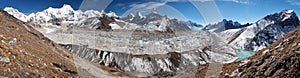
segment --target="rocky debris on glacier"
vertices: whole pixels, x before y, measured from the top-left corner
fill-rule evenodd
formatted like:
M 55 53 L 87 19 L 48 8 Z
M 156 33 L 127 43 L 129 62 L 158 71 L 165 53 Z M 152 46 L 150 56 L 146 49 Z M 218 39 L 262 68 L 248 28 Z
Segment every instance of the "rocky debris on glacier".
M 138 74 L 142 74 L 140 73 L 146 74 L 146 76 L 158 75 L 160 73 L 166 73 L 171 72 L 176 73 L 185 73 L 189 72 L 191 73 L 195 72 L 199 69 L 205 64 L 207 64 L 213 62 L 212 60 L 215 60 L 214 56 L 212 56 L 211 52 L 211 48 L 207 47 L 202 49 L 197 50 L 193 50 L 179 53 L 177 52 L 170 52 L 166 54 L 159 54 L 151 55 L 147 54 L 139 55 L 116 52 L 113 52 L 100 50 L 88 48 L 86 45 L 63 45 L 62 43 L 62 46 L 71 52 L 78 56 L 88 60 L 94 63 L 102 65 L 119 69 L 119 71 L 128 72 Z

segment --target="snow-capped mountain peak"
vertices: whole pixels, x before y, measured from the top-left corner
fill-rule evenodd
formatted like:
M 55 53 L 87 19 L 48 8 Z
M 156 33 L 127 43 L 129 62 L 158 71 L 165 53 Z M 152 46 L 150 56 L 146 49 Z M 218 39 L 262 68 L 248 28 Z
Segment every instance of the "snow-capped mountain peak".
M 62 8 L 60 9 L 63 10 L 70 11 L 74 11 L 74 9 L 70 6 L 72 5 L 64 4 Z
M 43 11 L 51 13 L 63 14 L 67 14 L 74 11 L 74 10 L 70 5 L 66 4 L 64 4 L 63 7 L 59 8 L 48 7 L 50 8 L 47 9 Z
M 284 12 L 289 13 L 293 13 L 295 11 L 293 10 L 287 10 Z
M 19 12 L 18 10 L 11 7 L 6 7 L 5 6 L 4 11 L 6 11 L 10 14 L 14 16 L 15 18 L 19 19 L 24 22 L 27 22 L 27 16 L 24 14 Z
M 151 13 L 158 14 L 157 10 L 153 8 L 151 12 Z
M 47 15 L 52 16 L 51 14 L 55 15 L 53 16 L 59 16 L 64 17 L 66 15 L 73 15 L 74 11 L 72 7 L 70 5 L 64 4 L 65 5 L 61 8 L 54 8 L 50 7 L 42 12 L 45 12 Z M 60 17 L 56 17 L 58 18 Z
M 169 17 L 160 15 L 155 9 L 151 9 L 153 10 L 148 14 L 144 16 L 143 16 L 139 10 L 136 14 L 137 15 L 129 15 L 126 17 L 121 19 L 127 22 L 139 25 L 143 29 L 151 31 L 157 30 L 160 31 L 172 32 L 177 31 L 186 31 L 191 30 L 191 25 L 189 23 L 170 18 Z
M 30 24 L 37 25 L 43 29 L 40 31 L 44 32 L 43 28 L 54 30 L 58 30 L 71 28 L 76 27 L 94 29 L 110 29 L 112 28 L 108 25 L 111 23 L 117 21 L 117 20 L 119 17 L 113 12 L 105 13 L 104 10 L 100 11 L 92 10 L 80 11 L 82 10 L 74 10 L 71 5 L 65 4 L 62 7 L 58 8 L 56 8 L 50 7 L 42 11 L 36 13 L 32 13 L 28 16 L 27 16 L 22 13 L 21 13 L 15 9 L 11 8 L 6 8 L 5 10 L 12 15 L 17 18 L 21 20 Z
M 117 14 L 111 11 L 110 12 L 106 14 L 110 17 L 119 17 L 116 15 Z
M 135 17 L 142 18 L 143 18 L 143 16 L 141 12 L 139 11 L 138 11 L 135 16 Z
M 103 10 L 101 10 L 100 12 L 101 14 L 105 14 L 107 13 Z
M 278 24 L 283 25 L 281 26 L 291 25 L 295 26 L 293 25 L 299 25 L 299 20 L 296 14 L 293 10 L 284 10 L 278 13 L 272 14 L 265 17 L 262 19 L 268 21 L 272 23 L 272 22 Z M 284 22 L 286 23 L 281 23 Z
M 296 15 L 294 11 L 292 10 L 284 10 L 281 15 L 282 19 L 281 21 L 284 21 L 290 18 L 291 18 Z
M 276 41 L 278 39 L 282 37 L 286 34 L 293 30 L 299 26 L 299 20 L 296 14 L 296 13 L 291 10 L 284 10 L 280 12 L 268 15 L 265 17 L 261 19 L 252 25 L 242 28 L 230 30 L 222 31 L 221 34 L 233 34 L 232 38 L 229 38 L 228 43 L 231 45 L 233 45 L 240 49 L 244 50 L 244 49 L 252 51 L 257 51 L 262 49 Z

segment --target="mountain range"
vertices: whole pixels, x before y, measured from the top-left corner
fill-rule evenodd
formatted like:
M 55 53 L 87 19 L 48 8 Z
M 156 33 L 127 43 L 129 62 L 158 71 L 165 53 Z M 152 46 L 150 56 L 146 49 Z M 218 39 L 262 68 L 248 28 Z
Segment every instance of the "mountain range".
M 151 13 L 144 16 L 139 11 L 135 14 L 130 14 L 126 17 L 119 17 L 113 12 L 105 13 L 104 11 L 86 10 L 88 11 L 75 10 L 69 5 L 65 4 L 62 8 L 49 8 L 43 11 L 31 14 L 27 16 L 17 10 L 10 7 L 3 9 L 7 12 L 23 22 L 24 24 L 32 26 L 51 40 L 59 44 L 72 53 L 91 62 L 120 70 L 120 71 L 131 72 L 135 74 L 140 73 L 146 74 L 146 76 L 156 75 L 160 73 L 173 72 L 180 73 L 180 71 L 194 71 L 199 70 L 193 68 L 202 68 L 204 64 L 215 63 L 230 63 L 236 60 L 239 56 L 236 51 L 248 50 L 249 51 L 257 52 L 267 47 L 297 28 L 300 25 L 299 18 L 293 10 L 284 10 L 280 12 L 268 15 L 254 23 L 240 24 L 240 23 L 225 19 L 215 24 L 211 24 L 204 26 L 191 21 L 181 21 L 175 18 L 160 15 L 154 8 Z
M 40 26 L 46 27 L 46 31 L 47 33 L 63 29 L 68 29 L 80 27 L 80 28 L 97 29 L 132 29 L 141 29 L 151 31 L 164 31 L 171 32 L 179 30 L 180 31 L 188 31 L 194 28 L 199 28 L 203 30 L 217 33 L 225 39 L 227 43 L 235 47 L 236 49 L 253 51 L 257 51 L 271 44 L 278 39 L 282 37 L 299 26 L 299 20 L 296 14 L 291 10 L 283 10 L 282 12 L 269 15 L 261 19 L 255 23 L 249 23 L 242 25 L 240 23 L 225 19 L 217 24 L 211 24 L 204 26 L 188 21 L 187 22 L 181 21 L 164 16 L 159 15 L 157 11 L 154 8 L 151 13 L 145 16 L 142 15 L 141 12 L 137 12 L 136 15 L 130 14 L 127 17 L 121 18 L 112 12 L 106 13 L 102 11 L 89 10 L 84 12 L 80 11 L 81 10 L 76 11 L 69 5 L 65 4 L 62 8 L 49 8 L 41 12 L 38 12 L 27 16 L 21 13 L 17 10 L 9 7 L 4 9 L 6 11 L 22 21 L 28 23 L 37 24 Z M 45 28 L 41 31 L 45 32 Z
M 165 31 L 170 30 L 168 31 L 183 30 L 189 30 L 191 26 L 189 25 L 196 25 L 194 24 L 188 24 L 188 22 L 178 21 L 177 19 L 173 19 L 166 17 L 168 16 L 163 16 L 159 15 L 156 11 L 153 10 L 149 15 L 144 16 L 139 12 L 135 15 L 129 15 L 121 20 L 119 16 L 118 16 L 113 12 L 106 13 L 102 10 L 103 11 L 88 10 L 84 12 L 80 10 L 75 11 L 70 5 L 65 4 L 63 7 L 59 8 L 54 8 L 50 7 L 47 9 L 41 12 L 33 13 L 27 16 L 21 13 L 17 10 L 10 7 L 5 8 L 4 10 L 13 15 L 24 22 L 28 23 L 37 24 L 42 26 L 59 27 L 67 28 L 72 27 L 78 27 L 92 29 L 138 29 L 136 28 L 155 31 L 153 30 L 161 31 Z

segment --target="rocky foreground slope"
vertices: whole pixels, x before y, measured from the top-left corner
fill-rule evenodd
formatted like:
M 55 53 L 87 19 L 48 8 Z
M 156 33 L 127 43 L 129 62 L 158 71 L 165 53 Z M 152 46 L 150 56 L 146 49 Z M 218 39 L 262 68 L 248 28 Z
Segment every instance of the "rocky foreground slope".
M 110 68 L 91 63 L 77 56 L 75 56 L 68 51 L 67 51 L 62 47 L 44 36 L 44 35 L 33 28 L 32 27 L 17 19 L 15 17 L 0 9 L 0 50 L 0 78 L 5 77 L 3 78 L 9 77 L 7 78 L 15 77 L 19 78 L 36 77 L 60 77 L 58 78 L 70 77 L 97 78 L 106 77 L 104 78 L 119 77 L 134 77 L 126 73 L 115 72 L 118 70 Z
M 300 28 L 299 28 L 294 31 L 288 34 L 283 38 L 277 41 L 273 44 L 262 50 L 258 51 L 256 55 L 248 59 L 251 60 L 246 64 L 242 66 L 239 70 L 241 72 L 240 76 L 243 77 L 290 77 L 288 78 L 299 77 L 300 75 L 300 49 Z
M 51 41 L 43 36 L 43 35 L 32 28 L 24 24 L 20 21 L 2 10 L 0 10 L 0 41 L 1 39 L 0 46 L 0 77 L 74 77 L 77 75 L 77 71 L 72 60 L 71 61 L 72 56 L 62 48 L 55 44 Z

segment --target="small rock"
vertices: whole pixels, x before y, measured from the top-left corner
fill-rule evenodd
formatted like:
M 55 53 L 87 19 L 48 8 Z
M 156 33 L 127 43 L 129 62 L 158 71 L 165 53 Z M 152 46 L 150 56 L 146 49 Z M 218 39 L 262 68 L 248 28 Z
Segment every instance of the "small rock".
M 12 70 L 9 68 L 6 70 L 9 72 Z
M 12 59 L 16 59 L 16 56 L 14 54 L 12 57 L 14 58 Z
M 5 43 L 10 46 L 15 46 L 17 41 L 17 39 L 15 38 L 10 38 L 4 41 L 2 40 L 3 43 Z
M 24 74 L 29 75 L 29 73 L 27 72 Z
M 227 73 L 225 73 L 225 76 L 229 76 L 229 74 Z
M 29 64 L 30 68 L 31 67 L 35 66 L 33 64 Z
M 11 38 L 7 40 L 9 40 L 9 45 L 13 46 L 16 45 L 17 39 L 15 38 Z
M 10 59 L 6 57 L 2 56 L 0 56 L 0 62 L 9 63 L 10 63 Z
M 235 70 L 234 70 L 230 76 L 231 77 L 236 76 L 239 72 L 239 70 L 237 69 Z

